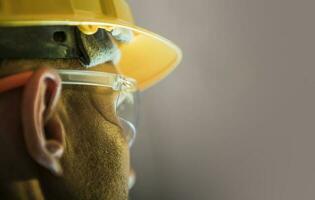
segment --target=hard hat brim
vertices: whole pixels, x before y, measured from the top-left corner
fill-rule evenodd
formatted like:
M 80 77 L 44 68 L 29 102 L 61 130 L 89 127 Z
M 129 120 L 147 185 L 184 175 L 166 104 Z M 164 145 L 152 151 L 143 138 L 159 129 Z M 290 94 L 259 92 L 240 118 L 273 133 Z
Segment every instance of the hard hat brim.
M 132 23 L 121 20 L 108 18 L 107 20 L 103 18 L 97 21 L 94 19 L 83 18 L 81 19 L 77 17 L 73 20 L 71 16 L 66 17 L 61 20 L 53 17 L 51 18 L 42 16 L 39 20 L 28 18 L 25 15 L 11 19 L 0 18 L 0 26 L 20 26 L 36 26 L 59 25 L 78 26 L 86 30 L 91 29 L 91 30 L 99 28 L 109 30 L 118 27 L 125 28 L 133 31 L 134 37 L 132 41 L 128 43 L 122 43 L 119 45 L 122 55 L 120 62 L 116 65 L 118 72 L 126 76 L 136 79 L 138 83 L 138 89 L 143 90 L 150 87 L 165 77 L 171 72 L 172 72 L 182 59 L 182 52 L 176 45 L 167 39 L 157 34 L 151 32 L 143 28 L 133 25 Z

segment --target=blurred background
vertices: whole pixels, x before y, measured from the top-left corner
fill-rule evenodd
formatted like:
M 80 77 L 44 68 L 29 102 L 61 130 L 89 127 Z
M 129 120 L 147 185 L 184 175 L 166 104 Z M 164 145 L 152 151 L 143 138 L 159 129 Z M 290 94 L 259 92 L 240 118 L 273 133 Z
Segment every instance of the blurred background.
M 171 200 L 175 199 L 212 200 L 301 200 L 315 199 L 315 82 L 315 11 L 315 1 L 307 0 L 147 0 L 129 0 L 138 24 L 163 35 L 178 44 L 183 50 L 184 60 L 173 74 L 156 86 L 142 94 L 140 127 L 137 140 L 132 150 L 132 162 L 137 174 L 137 182 L 131 193 L 131 200 Z

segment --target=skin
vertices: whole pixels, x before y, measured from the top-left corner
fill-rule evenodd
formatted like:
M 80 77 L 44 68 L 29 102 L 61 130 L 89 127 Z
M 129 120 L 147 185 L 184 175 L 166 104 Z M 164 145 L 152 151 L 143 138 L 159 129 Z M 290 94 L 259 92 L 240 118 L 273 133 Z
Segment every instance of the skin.
M 84 86 L 65 86 L 60 91 L 60 81 L 52 68 L 73 69 L 84 69 L 76 60 L 8 60 L 2 62 L 0 69 L 0 77 L 32 69 L 35 73 L 26 86 L 0 94 L 0 115 L 3 116 L 0 121 L 0 180 L 0 199 L 49 199 L 75 199 L 94 200 L 103 199 L 119 200 L 128 199 L 129 154 L 128 145 L 120 127 L 115 111 L 114 103 L 117 94 L 107 88 Z M 90 69 L 96 71 L 115 72 L 114 68 L 107 63 Z

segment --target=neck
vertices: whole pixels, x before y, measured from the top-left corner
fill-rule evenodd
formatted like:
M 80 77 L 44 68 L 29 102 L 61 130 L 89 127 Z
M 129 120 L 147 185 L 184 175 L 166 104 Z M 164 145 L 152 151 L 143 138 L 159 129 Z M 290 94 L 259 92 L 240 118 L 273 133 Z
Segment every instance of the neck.
M 15 182 L 11 182 L 5 183 L 0 185 L 0 199 L 20 200 L 44 200 L 44 198 L 38 181 L 34 179 L 34 180 L 21 181 Z

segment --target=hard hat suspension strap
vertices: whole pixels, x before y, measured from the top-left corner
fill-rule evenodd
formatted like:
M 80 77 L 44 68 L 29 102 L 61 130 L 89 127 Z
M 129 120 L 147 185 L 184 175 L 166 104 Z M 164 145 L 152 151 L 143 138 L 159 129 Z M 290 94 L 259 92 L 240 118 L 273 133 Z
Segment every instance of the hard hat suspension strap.
M 34 26 L 30 27 L 0 27 L 0 59 L 58 59 L 79 59 L 83 65 L 88 67 L 103 63 L 112 61 L 118 58 L 120 53 L 119 50 L 111 38 L 111 37 L 105 30 L 99 29 L 94 35 L 86 35 L 79 31 L 77 27 L 73 26 Z

